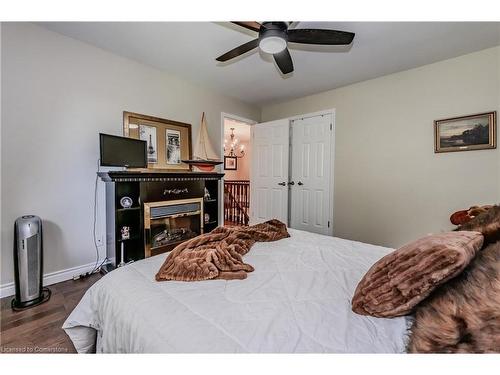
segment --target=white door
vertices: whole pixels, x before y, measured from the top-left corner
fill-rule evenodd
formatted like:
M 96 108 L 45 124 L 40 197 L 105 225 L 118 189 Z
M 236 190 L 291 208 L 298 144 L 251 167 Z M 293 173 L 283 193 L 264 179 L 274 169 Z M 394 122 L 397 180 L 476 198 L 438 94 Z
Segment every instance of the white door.
M 252 157 L 251 168 L 250 220 L 251 225 L 275 218 L 287 224 L 288 224 L 288 203 L 289 147 L 289 119 L 284 119 L 265 123 L 256 124 L 251 127 Z
M 331 199 L 330 188 L 332 167 L 331 143 L 333 131 L 333 115 L 329 114 L 294 120 L 291 126 L 292 152 L 291 163 L 291 204 L 290 227 L 306 231 L 329 235 L 332 235 L 331 221 L 333 216 L 331 210 Z

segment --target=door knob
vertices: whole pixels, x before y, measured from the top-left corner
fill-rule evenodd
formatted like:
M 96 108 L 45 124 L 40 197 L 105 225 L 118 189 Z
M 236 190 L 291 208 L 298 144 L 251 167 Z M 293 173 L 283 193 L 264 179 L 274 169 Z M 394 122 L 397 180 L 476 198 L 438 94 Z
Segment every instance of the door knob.
M 282 182 L 278 183 L 278 185 L 285 186 L 286 186 L 286 182 Z
M 299 186 L 302 186 L 303 184 L 300 180 L 298 183 Z
M 287 184 L 289 185 L 293 185 L 291 186 L 295 185 L 294 181 L 292 181 Z

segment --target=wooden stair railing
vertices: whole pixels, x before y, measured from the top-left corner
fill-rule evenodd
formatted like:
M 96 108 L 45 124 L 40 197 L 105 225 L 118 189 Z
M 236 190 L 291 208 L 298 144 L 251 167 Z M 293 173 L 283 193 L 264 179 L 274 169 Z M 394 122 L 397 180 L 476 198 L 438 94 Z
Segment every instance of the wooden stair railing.
M 248 216 L 250 193 L 250 181 L 246 180 L 226 180 L 224 183 L 224 221 L 227 221 L 237 225 L 248 225 L 249 221 L 249 214 Z

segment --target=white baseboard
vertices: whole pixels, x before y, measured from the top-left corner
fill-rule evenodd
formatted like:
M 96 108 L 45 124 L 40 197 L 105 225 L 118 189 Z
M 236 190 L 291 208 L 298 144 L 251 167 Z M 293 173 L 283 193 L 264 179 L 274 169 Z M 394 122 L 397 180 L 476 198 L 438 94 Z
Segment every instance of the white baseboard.
M 95 266 L 95 262 L 89 264 L 75 267 L 50 273 L 45 274 L 43 278 L 43 285 L 46 286 L 58 283 L 64 281 L 69 280 L 73 278 L 73 276 L 79 275 L 87 272 L 92 271 Z M 0 285 L 0 298 L 11 296 L 15 294 L 15 286 L 14 282 L 10 282 L 2 285 Z

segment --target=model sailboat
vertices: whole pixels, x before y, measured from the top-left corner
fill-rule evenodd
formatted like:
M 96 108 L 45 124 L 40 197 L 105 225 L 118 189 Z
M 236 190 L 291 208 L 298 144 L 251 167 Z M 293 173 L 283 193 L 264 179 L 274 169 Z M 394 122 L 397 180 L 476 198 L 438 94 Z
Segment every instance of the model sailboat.
M 203 112 L 200 126 L 197 139 L 195 145 L 192 160 L 182 160 L 182 162 L 194 166 L 203 171 L 210 171 L 214 170 L 215 166 L 223 163 L 219 158 L 213 148 L 210 142 L 208 135 L 205 117 L 205 113 Z

